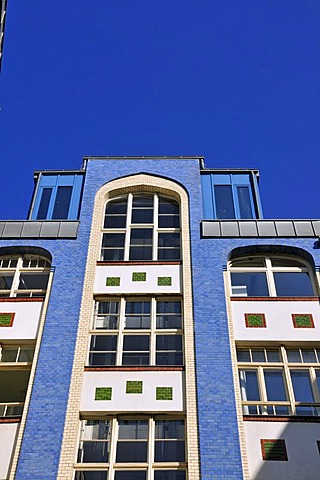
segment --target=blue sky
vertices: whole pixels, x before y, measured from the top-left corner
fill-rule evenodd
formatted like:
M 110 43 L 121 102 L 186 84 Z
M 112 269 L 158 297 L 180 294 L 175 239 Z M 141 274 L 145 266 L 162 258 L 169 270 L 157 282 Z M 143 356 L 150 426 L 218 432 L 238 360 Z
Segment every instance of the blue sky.
M 207 168 L 259 168 L 261 176 L 260 185 L 265 218 L 320 218 L 320 158 L 320 0 L 160 0 L 67 0 L 58 6 L 43 0 L 24 2 L 8 0 L 8 4 L 3 63 L 0 78 L 0 124 L 2 179 L 1 219 L 25 218 L 33 187 L 33 171 L 37 169 L 79 169 L 84 155 L 204 155 Z

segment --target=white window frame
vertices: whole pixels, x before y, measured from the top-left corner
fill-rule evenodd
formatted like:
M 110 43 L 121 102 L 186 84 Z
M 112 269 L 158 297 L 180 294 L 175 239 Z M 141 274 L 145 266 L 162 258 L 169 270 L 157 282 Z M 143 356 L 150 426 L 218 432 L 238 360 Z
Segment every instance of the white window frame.
M 238 345 L 236 350 L 249 350 L 251 361 L 238 361 L 238 370 L 253 371 L 257 372 L 258 385 L 260 396 L 260 401 L 247 401 L 245 398 L 245 388 L 240 386 L 240 379 L 241 375 L 239 375 L 239 386 L 242 398 L 242 408 L 244 416 L 249 414 L 248 407 L 252 406 L 256 407 L 257 415 L 268 415 L 267 407 L 272 407 L 274 415 L 277 415 L 275 408 L 277 406 L 284 406 L 288 407 L 290 416 L 297 416 L 297 407 L 302 406 L 310 406 L 313 411 L 313 416 L 320 416 L 320 390 L 317 386 L 316 370 L 320 370 L 320 359 L 319 348 L 313 347 L 299 348 L 300 351 L 307 350 L 314 350 L 319 362 L 288 362 L 287 351 L 292 350 L 298 350 L 298 348 L 291 348 L 282 346 L 254 347 L 250 347 Z M 294 391 L 290 373 L 291 370 L 309 371 L 310 381 L 314 402 L 299 402 L 295 400 Z M 284 386 L 287 397 L 287 401 L 268 401 L 264 373 L 267 370 L 282 370 Z M 252 362 L 252 350 L 274 350 L 279 349 L 280 362 Z
M 182 365 L 168 365 L 171 366 L 184 366 L 184 341 L 183 328 L 184 324 L 183 319 L 183 301 L 182 297 L 161 297 L 155 296 L 149 297 L 129 297 L 96 297 L 95 303 L 92 328 L 90 331 L 90 339 L 88 351 L 88 358 L 87 365 L 89 365 L 89 361 L 91 338 L 94 335 L 117 335 L 117 344 L 116 361 L 115 366 L 122 366 L 123 345 L 124 335 L 135 335 L 139 336 L 144 335 L 149 335 L 149 363 L 145 366 L 156 365 L 156 335 L 181 335 L 182 341 Z M 125 314 L 126 302 L 150 302 L 150 328 L 146 329 L 125 329 Z M 179 301 L 181 305 L 181 328 L 156 328 L 157 312 L 157 302 L 162 302 L 164 301 Z M 95 329 L 95 320 L 97 316 L 99 302 L 107 302 L 109 301 L 119 301 L 119 328 L 114 330 L 108 329 Z M 94 367 L 94 365 L 89 366 Z
M 160 470 L 165 470 L 174 471 L 181 470 L 186 472 L 186 480 L 187 480 L 187 452 L 186 429 L 186 422 L 185 417 L 177 416 L 159 415 L 150 416 L 144 415 L 124 415 L 100 417 L 88 417 L 80 419 L 78 438 L 78 449 L 82 441 L 82 435 L 83 427 L 85 421 L 90 420 L 111 421 L 110 449 L 109 454 L 109 462 L 105 463 L 77 463 L 78 453 L 77 448 L 75 463 L 75 471 L 88 471 L 90 466 L 90 471 L 107 471 L 107 480 L 113 480 L 117 471 L 146 471 L 146 480 L 153 480 L 155 471 Z M 116 463 L 116 456 L 118 439 L 119 423 L 122 420 L 147 420 L 148 424 L 148 429 L 147 440 L 147 462 L 120 463 Z M 184 426 L 185 458 L 185 462 L 155 462 L 155 425 L 157 420 L 184 420 Z M 104 441 L 102 440 L 92 440 L 95 441 Z
M 182 257 L 181 234 L 181 228 L 158 228 L 159 202 L 159 197 L 175 201 L 179 206 L 179 219 L 181 216 L 180 205 L 177 199 L 172 197 L 159 194 L 158 193 L 150 194 L 150 192 L 135 192 L 111 198 L 106 203 L 104 213 L 109 202 L 119 199 L 127 197 L 127 203 L 126 226 L 122 228 L 105 228 L 104 226 L 105 212 L 103 216 L 100 255 L 100 261 L 109 261 L 107 260 L 103 260 L 103 233 L 121 233 L 125 235 L 124 248 L 124 259 L 118 261 L 129 261 L 131 232 L 134 229 L 144 228 L 152 230 L 152 258 L 149 260 L 131 260 L 134 261 L 157 261 L 158 259 L 158 237 L 160 233 L 180 233 L 180 258 L 176 260 L 159 260 L 164 262 L 169 261 L 180 261 Z M 133 199 L 134 195 L 144 196 L 143 195 L 153 196 L 153 223 L 131 223 L 133 206 Z
M 11 297 L 35 297 L 39 296 L 44 297 L 47 289 L 32 289 L 28 290 L 24 289 L 23 290 L 19 289 L 20 275 L 26 273 L 47 273 L 49 276 L 50 270 L 50 262 L 46 259 L 39 256 L 33 255 L 25 255 L 17 256 L 13 255 L 11 256 L 4 256 L 0 257 L 0 274 L 13 273 L 13 279 L 10 291 L 8 290 L 0 290 L 0 297 L 4 298 Z M 8 266 L 3 267 L 3 261 L 7 260 L 12 260 L 17 261 L 16 266 L 12 267 Z M 29 260 L 29 265 L 33 259 L 38 265 L 28 266 L 29 267 L 23 266 L 24 261 Z M 46 262 L 46 266 L 38 266 L 39 261 Z M 2 296 L 1 292 L 8 292 L 8 295 Z
M 249 296 L 239 289 L 239 293 L 232 293 L 237 289 L 243 288 L 242 287 L 232 286 L 231 277 L 231 273 L 265 273 L 270 297 L 277 297 L 276 285 L 273 274 L 278 272 L 281 273 L 295 273 L 303 272 L 308 273 L 312 287 L 314 296 L 318 296 L 317 287 L 312 269 L 308 263 L 303 259 L 299 257 L 293 257 L 281 255 L 274 255 L 270 256 L 262 255 L 251 255 L 255 258 L 262 258 L 265 262 L 265 266 L 240 267 L 232 266 L 232 262 L 237 260 L 249 258 L 248 256 L 244 257 L 239 257 L 234 259 L 228 263 L 228 271 L 231 295 L 232 297 L 243 296 Z M 305 266 L 297 267 L 276 267 L 272 266 L 272 259 L 295 260 Z

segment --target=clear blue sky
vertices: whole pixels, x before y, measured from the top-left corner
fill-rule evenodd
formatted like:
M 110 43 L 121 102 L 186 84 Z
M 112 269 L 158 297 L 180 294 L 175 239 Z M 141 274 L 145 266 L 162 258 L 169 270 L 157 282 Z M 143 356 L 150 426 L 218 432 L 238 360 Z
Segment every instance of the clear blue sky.
M 265 217 L 284 218 L 320 218 L 320 0 L 90 0 L 68 0 L 59 4 L 42 0 L 22 1 L 8 0 L 7 20 L 2 71 L 0 78 L 0 120 L 2 183 L 1 219 L 25 218 L 33 186 L 33 171 L 37 169 L 79 169 L 84 155 L 205 155 L 207 168 L 259 168 L 261 175 L 261 191 Z

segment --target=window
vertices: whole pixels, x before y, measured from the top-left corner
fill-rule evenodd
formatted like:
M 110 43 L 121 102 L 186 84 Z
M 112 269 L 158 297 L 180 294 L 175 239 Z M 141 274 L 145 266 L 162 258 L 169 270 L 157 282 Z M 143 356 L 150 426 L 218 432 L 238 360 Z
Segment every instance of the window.
M 183 365 L 183 359 L 182 310 L 181 299 L 164 297 L 156 298 L 143 297 L 137 298 L 103 299 L 96 301 L 92 332 L 90 341 L 89 366 L 125 365 L 129 366 L 140 365 Z
M 273 348 L 242 348 L 238 347 L 237 352 L 240 385 L 244 415 L 297 415 L 320 416 L 320 348 L 287 348 L 283 347 Z
M 120 416 L 103 419 L 81 420 L 81 433 L 77 459 L 77 468 L 75 479 L 80 480 L 86 479 L 91 480 L 99 479 L 110 480 L 137 480 L 151 478 L 155 480 L 186 480 L 185 424 L 183 419 L 165 417 L 124 417 Z M 88 464 L 103 464 L 89 470 L 81 470 L 81 465 Z
M 232 290 L 232 296 L 267 297 L 289 297 L 312 296 L 316 295 L 316 290 L 312 273 L 310 267 L 303 260 L 296 258 L 255 256 L 251 257 L 239 258 L 231 261 L 229 266 Z
M 23 255 L 25 256 L 5 257 L 0 257 L 0 297 L 44 297 L 46 292 L 50 269 L 50 265 L 49 261 L 40 257 L 29 255 Z
M 70 175 L 62 174 L 57 175 L 41 174 L 38 181 L 38 189 L 36 193 L 33 210 L 31 214 L 31 219 L 38 220 L 54 219 L 57 220 L 72 219 L 74 220 L 78 218 L 78 214 L 83 180 L 83 175 L 81 174 Z
M 181 256 L 180 249 L 180 224 L 179 203 L 175 200 L 155 194 L 137 193 L 110 200 L 106 205 L 103 229 L 101 256 L 102 261 L 120 261 L 124 260 L 141 261 L 149 261 L 154 260 L 171 261 L 180 260 Z
M 256 211 L 252 185 L 253 177 L 249 174 L 201 174 L 204 214 L 205 219 L 252 219 L 256 218 Z
M 28 362 L 26 363 L 32 362 L 33 358 L 34 351 L 34 347 L 21 345 L 10 345 L 2 344 L 0 347 L 0 363 L 15 363 Z

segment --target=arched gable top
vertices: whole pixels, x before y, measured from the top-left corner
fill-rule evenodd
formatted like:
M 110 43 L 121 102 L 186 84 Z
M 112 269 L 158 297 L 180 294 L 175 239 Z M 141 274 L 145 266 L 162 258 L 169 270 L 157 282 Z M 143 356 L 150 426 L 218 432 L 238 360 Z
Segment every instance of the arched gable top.
M 51 263 L 52 261 L 52 256 L 50 252 L 45 249 L 41 247 L 33 246 L 7 246 L 5 247 L 0 247 L 0 256 L 32 255 L 42 257 L 46 259 Z

